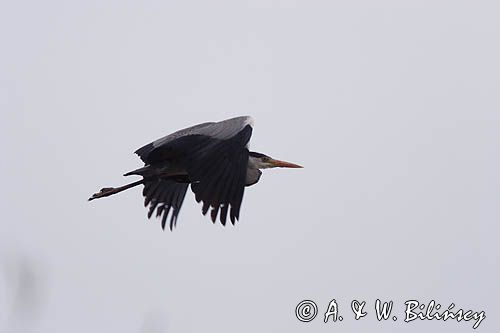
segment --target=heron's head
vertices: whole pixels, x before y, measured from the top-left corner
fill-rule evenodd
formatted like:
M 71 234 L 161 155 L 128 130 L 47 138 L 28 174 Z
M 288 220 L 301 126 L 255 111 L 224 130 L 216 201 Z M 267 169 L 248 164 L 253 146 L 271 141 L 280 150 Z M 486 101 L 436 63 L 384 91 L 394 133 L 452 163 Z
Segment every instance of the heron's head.
M 261 153 L 255 152 L 249 152 L 249 162 L 255 167 L 259 169 L 272 168 L 278 167 L 291 168 L 302 168 L 302 166 L 292 163 L 284 161 L 277 160 L 270 157 Z

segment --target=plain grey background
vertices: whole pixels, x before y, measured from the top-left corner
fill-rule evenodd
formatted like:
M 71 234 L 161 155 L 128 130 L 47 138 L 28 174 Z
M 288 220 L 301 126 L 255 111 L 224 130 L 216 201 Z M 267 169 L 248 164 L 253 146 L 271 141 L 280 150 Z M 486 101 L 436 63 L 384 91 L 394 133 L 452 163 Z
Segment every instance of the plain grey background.
M 499 288 L 500 84 L 500 5 L 494 1 L 4 1 L 0 6 L 1 209 L 0 240 L 0 332 L 361 332 L 472 332 L 472 322 L 402 321 L 405 300 L 413 299 L 487 312 L 478 332 L 499 332 Z M 108 199 L 87 203 L 86 198 L 101 187 L 126 183 L 121 174 L 142 165 L 132 151 L 148 142 L 185 126 L 247 114 L 256 120 L 251 149 L 306 166 L 301 170 L 265 170 L 260 183 L 246 190 L 239 224 L 223 228 L 210 222 L 188 192 L 175 232 L 162 232 L 157 220 L 147 220 L 139 187 Z M 294 307 L 305 298 L 317 301 L 321 313 L 309 325 L 296 320 Z M 398 321 L 378 322 L 372 310 L 375 299 L 393 300 Z M 323 324 L 321 317 L 330 299 L 337 299 L 344 322 Z M 352 299 L 367 300 L 368 317 L 356 322 L 348 308 Z

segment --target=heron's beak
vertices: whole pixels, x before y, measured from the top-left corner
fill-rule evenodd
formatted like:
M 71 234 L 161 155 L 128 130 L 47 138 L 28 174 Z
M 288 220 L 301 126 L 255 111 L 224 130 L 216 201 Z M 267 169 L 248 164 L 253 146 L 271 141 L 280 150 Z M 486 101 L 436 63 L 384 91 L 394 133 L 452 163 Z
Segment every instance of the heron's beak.
M 273 166 L 272 167 L 292 168 L 303 168 L 302 166 L 292 163 L 284 161 L 277 160 L 275 159 L 271 159 L 269 163 Z

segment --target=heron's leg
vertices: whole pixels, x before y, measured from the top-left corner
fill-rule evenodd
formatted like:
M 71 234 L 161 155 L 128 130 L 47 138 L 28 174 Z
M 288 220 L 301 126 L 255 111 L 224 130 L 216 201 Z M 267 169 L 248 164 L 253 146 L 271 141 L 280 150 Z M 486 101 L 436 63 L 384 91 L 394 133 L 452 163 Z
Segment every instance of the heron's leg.
M 117 188 L 112 188 L 112 187 L 110 188 L 103 188 L 98 192 L 94 193 L 88 200 L 89 201 L 100 198 L 104 197 L 117 193 Z
M 103 188 L 98 192 L 93 194 L 88 200 L 89 201 L 100 198 L 109 196 L 123 191 L 130 188 L 144 183 L 144 179 L 137 181 L 120 187 L 114 188 L 113 187 Z

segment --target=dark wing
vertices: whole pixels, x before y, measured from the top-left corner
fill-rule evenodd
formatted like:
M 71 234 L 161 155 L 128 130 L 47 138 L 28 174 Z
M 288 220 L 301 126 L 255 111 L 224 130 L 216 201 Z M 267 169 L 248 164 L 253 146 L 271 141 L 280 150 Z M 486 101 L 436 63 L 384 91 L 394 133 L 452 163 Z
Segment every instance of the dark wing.
M 186 157 L 190 156 L 198 152 L 209 143 L 210 138 L 204 135 L 193 134 L 181 137 L 170 142 L 152 149 L 146 148 L 148 149 L 147 153 L 142 154 L 141 150 L 148 146 L 146 146 L 138 150 L 137 152 L 146 165 L 154 165 L 158 163 L 162 163 L 172 161 L 178 161 L 186 159 Z
M 214 223 L 218 214 L 222 224 L 225 225 L 228 212 L 233 225 L 238 218 L 245 187 L 249 152 L 247 148 L 252 132 L 252 126 L 246 125 L 240 132 L 230 138 L 222 140 L 207 137 L 204 144 L 200 144 L 196 150 L 191 152 L 186 159 L 186 167 L 189 177 L 192 182 L 191 186 L 192 190 L 195 194 L 197 202 L 203 201 L 203 206 L 202 211 L 205 216 L 211 206 L 211 218 Z
M 228 212 L 233 225 L 238 218 L 245 186 L 249 152 L 247 148 L 252 132 L 252 117 L 244 116 L 230 119 L 215 123 L 206 123 L 198 125 L 179 131 L 139 148 L 136 152 L 146 165 L 164 165 L 172 162 L 177 166 L 181 166 L 186 170 L 188 179 L 192 184 L 192 188 L 198 202 L 203 201 L 203 214 L 207 213 L 212 206 L 211 218 L 215 222 L 220 209 L 220 222 L 225 225 Z M 167 200 L 165 208 L 158 208 L 157 215 L 161 215 L 167 208 L 174 205 Z M 151 206 L 149 217 L 156 207 Z M 186 193 L 183 187 L 182 199 Z M 163 226 L 166 219 L 164 215 Z M 185 183 L 179 186 L 187 186 Z M 167 197 L 168 193 L 163 195 Z
M 169 155 L 169 153 L 175 153 L 182 152 L 182 150 L 172 149 L 171 147 L 172 143 L 177 146 L 180 140 L 182 142 L 186 138 L 192 136 L 197 136 L 197 133 L 201 131 L 203 128 L 208 127 L 214 123 L 204 123 L 198 125 L 187 128 L 173 133 L 155 141 L 148 144 L 136 150 L 135 152 L 141 159 L 144 163 L 149 164 L 153 162 L 151 157 L 151 153 L 156 153 L 157 156 L 159 150 L 164 152 L 164 155 Z
M 145 198 L 144 206 L 149 206 L 148 218 L 150 219 L 156 208 L 156 217 L 162 216 L 161 224 L 163 229 L 165 229 L 165 224 L 171 209 L 170 230 L 175 226 L 178 215 L 187 191 L 188 185 L 187 183 L 179 183 L 172 180 L 162 179 L 155 179 L 157 180 L 146 181 L 144 184 L 143 195 Z
M 231 139 L 247 126 L 253 124 L 253 119 L 248 116 L 241 116 L 217 122 L 209 122 L 197 125 L 180 130 L 152 142 L 138 149 L 135 153 L 147 164 L 151 164 L 150 153 L 158 151 L 158 148 L 167 148 L 171 150 L 170 146 L 185 137 L 198 136 L 206 138 L 207 137 L 214 139 L 222 140 Z

